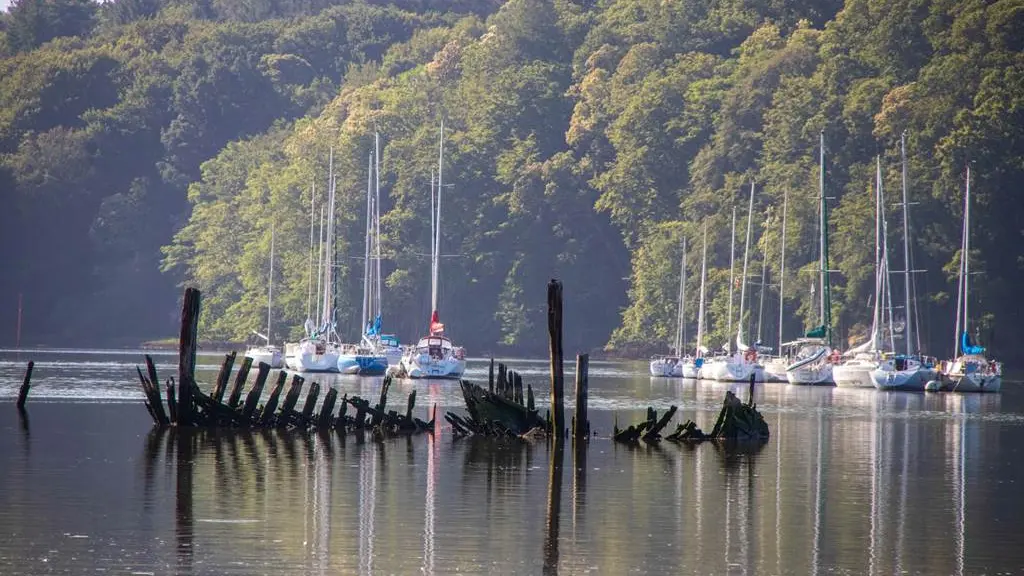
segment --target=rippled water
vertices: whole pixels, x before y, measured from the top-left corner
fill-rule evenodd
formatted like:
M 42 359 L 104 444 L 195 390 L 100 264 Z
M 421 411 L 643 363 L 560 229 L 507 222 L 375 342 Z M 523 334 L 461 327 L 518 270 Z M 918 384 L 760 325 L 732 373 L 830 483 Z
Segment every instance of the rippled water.
M 590 417 L 598 434 L 583 451 L 554 452 L 546 446 L 454 439 L 444 427 L 436 435 L 377 442 L 355 435 L 217 431 L 155 432 L 142 405 L 134 366 L 143 360 L 139 351 L 33 352 L 35 367 L 27 419 L 20 419 L 12 404 L 29 356 L 0 351 L 0 574 L 383 574 L 520 573 L 669 574 L 988 574 L 1019 571 L 1024 562 L 1019 524 L 1024 508 L 1020 487 L 1024 438 L 1024 392 L 1008 383 L 1001 395 L 940 395 L 767 385 L 756 390 L 756 399 L 771 428 L 772 440 L 758 448 L 739 449 L 716 445 L 624 448 L 607 439 L 616 417 L 623 424 L 640 420 L 646 407 L 680 406 L 677 423 L 689 418 L 710 429 L 726 385 L 648 378 L 643 364 L 591 363 Z M 463 412 L 457 383 L 406 381 L 394 386 L 390 402 L 397 407 L 414 388 L 418 394 L 417 414 L 425 418 L 429 405 Z M 380 379 L 335 376 L 315 379 L 351 394 L 376 395 Z M 538 390 L 538 402 L 546 402 L 546 361 L 514 360 L 509 362 Z M 210 383 L 223 355 L 202 355 L 199 380 Z M 153 356 L 163 377 L 174 374 L 176 355 Z M 468 378 L 486 380 L 486 362 L 470 361 Z

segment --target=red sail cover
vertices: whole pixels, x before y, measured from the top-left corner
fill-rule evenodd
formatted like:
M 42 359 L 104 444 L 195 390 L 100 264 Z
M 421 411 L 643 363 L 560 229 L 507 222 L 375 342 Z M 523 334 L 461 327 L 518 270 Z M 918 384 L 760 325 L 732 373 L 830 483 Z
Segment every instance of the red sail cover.
M 439 321 L 439 315 L 437 310 L 434 310 L 431 315 L 430 328 L 430 335 L 438 335 L 443 333 L 444 329 L 444 324 Z

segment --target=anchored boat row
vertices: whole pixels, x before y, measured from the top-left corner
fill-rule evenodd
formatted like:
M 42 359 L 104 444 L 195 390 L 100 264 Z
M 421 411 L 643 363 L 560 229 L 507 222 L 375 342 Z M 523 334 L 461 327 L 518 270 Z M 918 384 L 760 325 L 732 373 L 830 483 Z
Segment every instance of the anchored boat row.
M 970 251 L 970 168 L 967 168 L 955 336 L 956 340 L 954 359 L 942 362 L 921 353 L 910 244 L 905 147 L 901 143 L 902 167 L 903 271 L 891 271 L 881 161 L 876 161 L 875 204 L 875 284 L 871 330 L 864 342 L 843 352 L 833 345 L 829 275 L 828 212 L 826 203 L 824 137 L 820 139 L 819 201 L 818 325 L 799 339 L 783 343 L 783 281 L 785 268 L 787 195 L 784 194 L 780 256 L 779 355 L 771 355 L 772 349 L 761 344 L 766 262 L 762 261 L 761 288 L 761 309 L 758 315 L 757 337 L 753 346 L 745 344 L 743 320 L 746 303 L 747 272 L 755 187 L 751 185 L 740 289 L 739 320 L 735 340 L 725 344 L 719 354 L 711 355 L 703 343 L 704 332 L 707 249 L 707 225 L 704 226 L 697 337 L 692 355 L 684 352 L 685 328 L 686 243 L 684 238 L 674 355 L 651 358 L 650 375 L 741 382 L 748 381 L 752 376 L 759 382 L 785 382 L 798 385 L 831 385 L 874 388 L 885 390 L 920 390 L 974 392 L 998 392 L 1001 386 L 1002 364 L 985 357 L 985 349 L 970 341 L 969 289 Z M 890 279 L 895 274 L 902 274 L 906 320 L 895 320 L 893 314 L 894 304 Z M 732 334 L 736 211 L 733 210 L 730 261 L 728 324 L 726 334 Z M 897 350 L 896 332 L 901 332 L 905 350 Z

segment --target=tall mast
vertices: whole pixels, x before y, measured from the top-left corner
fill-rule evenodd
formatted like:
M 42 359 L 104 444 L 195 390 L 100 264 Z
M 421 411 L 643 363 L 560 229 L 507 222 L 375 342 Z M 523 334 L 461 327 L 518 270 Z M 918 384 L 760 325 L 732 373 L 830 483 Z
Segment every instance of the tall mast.
M 964 225 L 964 236 L 963 241 L 964 249 L 963 284 L 964 288 L 963 309 L 963 331 L 969 334 L 969 316 L 968 312 L 969 304 L 969 278 L 970 270 L 969 266 L 970 252 L 970 228 L 969 224 L 970 216 L 970 167 L 968 164 L 967 169 L 967 178 L 965 198 Z
M 964 205 L 964 219 L 962 225 L 962 235 L 961 242 L 960 259 L 958 271 L 958 298 L 956 308 L 954 343 L 954 349 L 953 358 L 960 357 L 960 338 L 962 317 L 961 313 L 963 305 L 964 295 L 964 271 L 966 252 L 966 248 L 965 244 L 967 233 L 967 214 L 968 196 L 965 192 Z M 969 164 L 967 170 L 967 188 L 969 193 Z
M 743 317 L 745 309 L 745 297 L 750 239 L 752 232 L 752 213 L 754 190 L 754 184 L 752 181 L 751 186 L 748 210 L 747 224 L 741 281 L 741 296 L 738 320 L 737 341 L 738 346 L 740 341 L 740 336 L 743 332 Z
M 730 257 L 729 290 L 729 297 L 727 313 L 727 327 L 726 336 L 727 338 L 726 351 L 731 353 L 732 333 L 732 308 L 734 297 L 734 271 L 735 249 L 735 232 L 736 210 L 734 205 L 732 213 L 731 238 Z
M 704 328 L 705 302 L 705 286 L 706 274 L 707 252 L 707 224 L 706 220 L 704 224 L 703 237 L 702 260 L 699 300 L 698 321 L 697 336 L 695 357 L 702 357 L 702 343 Z
M 266 337 L 268 346 L 271 342 L 272 303 L 274 271 L 274 255 L 275 233 L 275 223 L 272 219 L 271 236 L 270 259 L 269 271 L 268 290 L 267 332 Z
M 375 321 L 378 316 L 382 315 L 382 287 L 381 264 L 380 231 L 380 154 L 379 133 L 375 132 L 375 149 L 374 160 L 375 164 L 374 168 L 375 180 L 374 215 L 374 229 L 375 263 L 375 279 L 376 283 L 375 292 L 376 299 L 374 304 L 375 312 L 373 315 Z
M 321 318 L 323 265 L 324 255 L 324 206 L 320 206 L 320 216 L 318 240 L 317 275 L 316 310 L 315 316 L 318 323 Z
M 823 129 L 820 133 L 820 171 L 819 175 L 820 205 L 820 278 L 821 285 L 820 296 L 820 311 L 828 346 L 832 346 L 831 316 L 829 287 L 828 252 L 827 209 L 825 191 L 825 146 L 824 133 Z
M 311 320 L 312 307 L 313 283 L 312 285 L 313 271 L 314 234 L 315 200 L 315 179 L 312 184 L 311 193 L 310 231 L 308 266 L 308 280 L 307 295 L 306 318 Z
M 779 293 L 780 302 L 779 309 L 778 342 L 778 351 L 781 355 L 783 340 L 784 298 L 785 259 L 787 214 L 788 204 L 788 188 L 784 191 L 783 218 L 780 254 Z
M 881 237 L 883 269 L 883 283 L 885 290 L 886 305 L 885 309 L 887 313 L 889 341 L 889 349 L 895 352 L 895 340 L 893 322 L 893 313 L 892 309 L 893 305 L 891 281 L 890 274 L 891 269 L 889 259 L 887 242 L 888 234 L 887 221 L 885 217 L 885 209 L 884 190 L 879 159 L 879 209 L 881 224 Z
M 332 307 L 333 287 L 333 256 L 334 216 L 335 185 L 333 171 L 333 147 L 329 159 L 329 185 L 327 215 L 327 226 L 324 263 L 324 281 L 322 315 L 321 321 L 323 325 L 330 326 L 333 311 Z
M 365 235 L 364 262 L 363 291 L 362 310 L 360 320 L 360 337 L 365 333 L 368 322 L 372 314 L 369 310 L 369 306 L 371 285 L 371 263 L 370 256 L 372 232 L 372 198 L 371 193 L 372 189 L 373 167 L 373 154 L 371 153 L 368 158 L 368 176 L 366 194 L 366 212 Z
M 876 180 L 874 188 L 875 211 L 876 215 L 875 222 L 875 289 L 873 297 L 873 311 L 871 333 L 871 350 L 876 351 L 879 346 L 879 333 L 881 322 L 881 309 L 884 289 L 881 253 L 881 239 L 882 235 L 881 216 L 882 211 L 880 157 L 876 156 Z
M 685 343 L 684 327 L 685 303 L 686 262 L 686 240 L 684 236 L 682 246 L 681 273 L 678 297 L 677 320 L 677 327 L 674 345 L 676 355 L 682 356 L 682 350 Z
M 762 253 L 762 267 L 761 284 L 759 310 L 757 328 L 757 334 L 755 344 L 760 343 L 762 336 L 762 329 L 764 305 L 764 301 L 766 289 L 767 259 L 767 250 L 768 246 L 767 241 L 767 237 L 765 237 L 764 249 Z
M 910 357 L 913 353 L 913 338 L 914 332 L 913 321 L 911 317 L 912 295 L 910 279 L 911 275 L 911 265 L 909 253 L 909 228 L 907 178 L 907 167 L 905 141 L 906 130 L 901 135 L 901 155 L 902 187 L 903 203 L 902 201 L 903 224 L 904 283 L 906 311 L 906 326 L 905 331 L 906 353 Z
M 440 227 L 441 221 L 441 200 L 443 184 L 443 179 L 442 175 L 443 167 L 444 133 L 443 120 L 442 118 L 441 125 L 439 147 L 439 153 L 437 173 L 437 190 L 436 213 L 434 216 L 434 236 L 432 260 L 432 311 L 438 311 L 438 286 L 439 264 L 439 247 L 441 235 L 441 231 Z

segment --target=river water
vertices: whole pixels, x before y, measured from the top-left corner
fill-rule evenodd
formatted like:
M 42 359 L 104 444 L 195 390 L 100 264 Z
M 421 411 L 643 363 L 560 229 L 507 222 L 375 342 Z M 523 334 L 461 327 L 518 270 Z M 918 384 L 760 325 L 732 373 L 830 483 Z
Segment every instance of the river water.
M 771 439 L 761 447 L 689 446 L 618 446 L 608 438 L 616 418 L 623 425 L 641 420 L 646 408 L 680 407 L 673 424 L 689 419 L 710 430 L 727 385 L 648 378 L 645 363 L 590 363 L 590 419 L 598 435 L 582 450 L 553 451 L 545 444 L 504 444 L 453 437 L 445 426 L 434 434 L 379 442 L 356 435 L 215 431 L 187 433 L 152 431 L 134 372 L 142 351 L 62 351 L 0 352 L 0 574 L 542 574 L 1017 574 L 1023 566 L 1024 389 L 1011 383 L 998 395 L 949 395 L 764 385 L 754 397 L 771 428 Z M 464 413 L 457 383 L 410 381 L 393 385 L 389 404 L 404 407 L 406 393 L 418 391 L 417 416 L 427 420 L 428 405 Z M 314 379 L 347 393 L 375 397 L 381 379 L 334 376 Z M 538 403 L 547 402 L 546 361 L 510 360 L 538 392 Z M 36 360 L 26 419 L 19 417 L 13 403 L 28 359 Z M 222 355 L 201 355 L 198 379 L 207 387 L 214 378 Z M 163 378 L 174 373 L 177 356 L 154 356 Z M 485 382 L 487 365 L 470 360 L 468 378 Z

